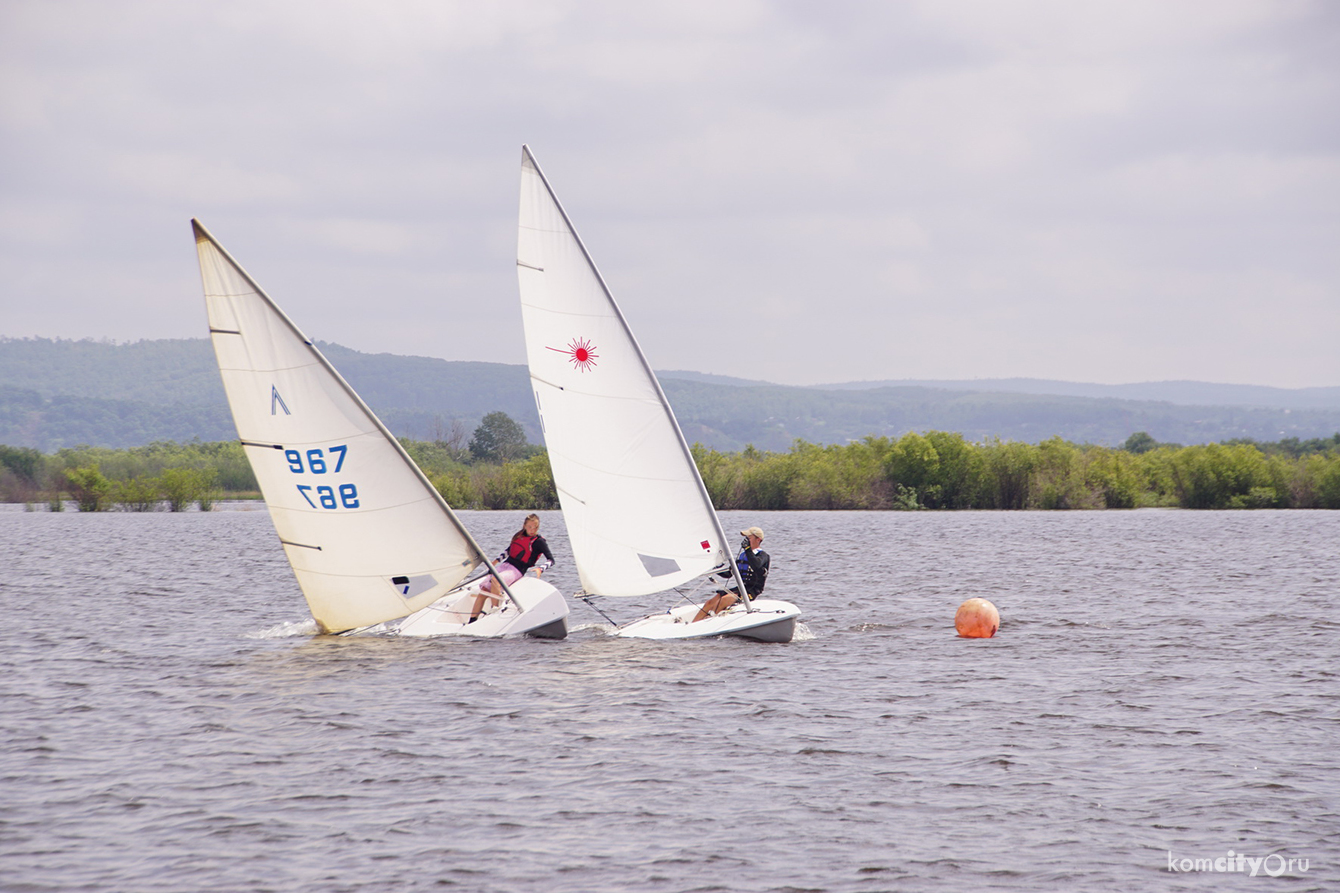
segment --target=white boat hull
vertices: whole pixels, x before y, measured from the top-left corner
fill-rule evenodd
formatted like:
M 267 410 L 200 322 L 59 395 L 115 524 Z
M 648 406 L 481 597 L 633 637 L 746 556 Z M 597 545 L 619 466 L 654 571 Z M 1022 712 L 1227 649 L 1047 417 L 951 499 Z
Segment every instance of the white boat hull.
M 459 593 L 454 593 L 405 618 L 398 626 L 398 633 L 403 636 L 424 637 L 449 636 L 494 637 L 522 634 L 543 638 L 565 638 L 567 633 L 566 622 L 568 607 L 566 600 L 556 588 L 539 578 L 528 575 L 509 586 L 524 610 L 518 611 L 515 605 L 505 599 L 499 609 L 482 615 L 473 623 L 467 622 L 479 589 L 478 583 Z
M 687 605 L 647 617 L 617 629 L 615 636 L 666 640 L 733 636 L 780 643 L 791 641 L 796 624 L 801 614 L 800 609 L 789 602 L 770 599 L 757 599 L 753 601 L 754 611 L 746 611 L 743 605 L 737 605 L 725 612 L 693 623 L 700 606 Z

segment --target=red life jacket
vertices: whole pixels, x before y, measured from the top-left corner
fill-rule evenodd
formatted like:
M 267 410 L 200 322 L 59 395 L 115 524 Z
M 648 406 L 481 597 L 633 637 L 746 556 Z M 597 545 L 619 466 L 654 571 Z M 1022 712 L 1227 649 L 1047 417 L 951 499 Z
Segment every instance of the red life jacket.
M 534 541 L 538 536 L 530 536 L 518 535 L 513 539 L 508 548 L 508 558 L 516 559 L 521 566 L 529 567 Z

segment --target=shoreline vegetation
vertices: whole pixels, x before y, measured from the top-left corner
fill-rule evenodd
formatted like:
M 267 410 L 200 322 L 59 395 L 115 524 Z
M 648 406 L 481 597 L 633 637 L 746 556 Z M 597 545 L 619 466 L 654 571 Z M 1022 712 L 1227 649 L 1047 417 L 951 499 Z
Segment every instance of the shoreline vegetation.
M 929 431 L 823 446 L 797 440 L 787 452 L 768 452 L 749 447 L 733 454 L 695 445 L 691 450 L 715 505 L 719 510 L 1076 510 L 1175 507 L 1194 509 L 1311 508 L 1340 510 L 1340 435 L 1304 441 L 1292 438 L 1273 443 L 1238 441 L 1189 446 L 1158 443 L 1146 433 L 1135 433 L 1119 448 L 1077 444 L 1056 437 L 1037 444 L 993 439 L 970 443 L 961 434 Z M 60 512 L 69 501 L 80 511 L 210 510 L 217 500 L 259 498 L 258 486 L 239 442 L 158 442 L 136 448 L 74 447 L 46 455 L 34 449 L 0 445 L 0 501 Z M 401 438 L 401 443 L 452 508 L 462 509 L 557 509 L 559 505 L 545 450 L 525 443 L 520 427 L 503 413 L 492 413 L 466 446 L 461 431 L 446 439 L 419 441 Z

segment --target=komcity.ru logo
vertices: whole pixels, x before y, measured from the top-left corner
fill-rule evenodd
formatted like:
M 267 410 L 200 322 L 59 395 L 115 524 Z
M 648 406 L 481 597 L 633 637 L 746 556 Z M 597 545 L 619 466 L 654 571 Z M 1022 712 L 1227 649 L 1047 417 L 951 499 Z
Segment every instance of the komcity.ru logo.
M 1305 858 L 1288 858 L 1276 852 L 1263 857 L 1255 857 L 1229 850 L 1225 856 L 1214 858 L 1176 858 L 1169 849 L 1167 871 L 1178 873 L 1203 872 L 1245 872 L 1254 878 L 1260 873 L 1273 877 L 1306 873 L 1309 869 L 1310 860 Z

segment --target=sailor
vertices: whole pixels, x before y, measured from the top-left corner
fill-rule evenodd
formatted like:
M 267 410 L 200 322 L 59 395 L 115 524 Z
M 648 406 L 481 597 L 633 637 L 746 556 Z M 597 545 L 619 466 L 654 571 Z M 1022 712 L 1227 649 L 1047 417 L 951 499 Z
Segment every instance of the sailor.
M 761 528 L 755 526 L 739 531 L 744 538 L 736 562 L 747 593 L 750 598 L 757 598 L 764 589 L 770 566 L 770 555 L 761 549 L 764 533 Z M 730 590 L 719 590 L 701 606 L 693 621 L 699 621 L 729 609 L 738 599 L 738 588 L 732 586 Z
M 537 534 L 540 521 L 538 515 L 532 513 L 525 518 L 522 529 L 513 536 L 507 549 L 494 560 L 493 564 L 498 567 L 498 575 L 509 586 L 517 581 L 534 566 L 537 578 L 547 568 L 554 564 L 554 559 L 545 539 Z M 495 593 L 495 578 L 491 575 L 484 580 L 471 612 L 471 616 L 467 623 L 477 620 L 487 600 L 497 605 L 502 595 Z M 543 564 L 539 564 L 541 557 L 545 560 Z

